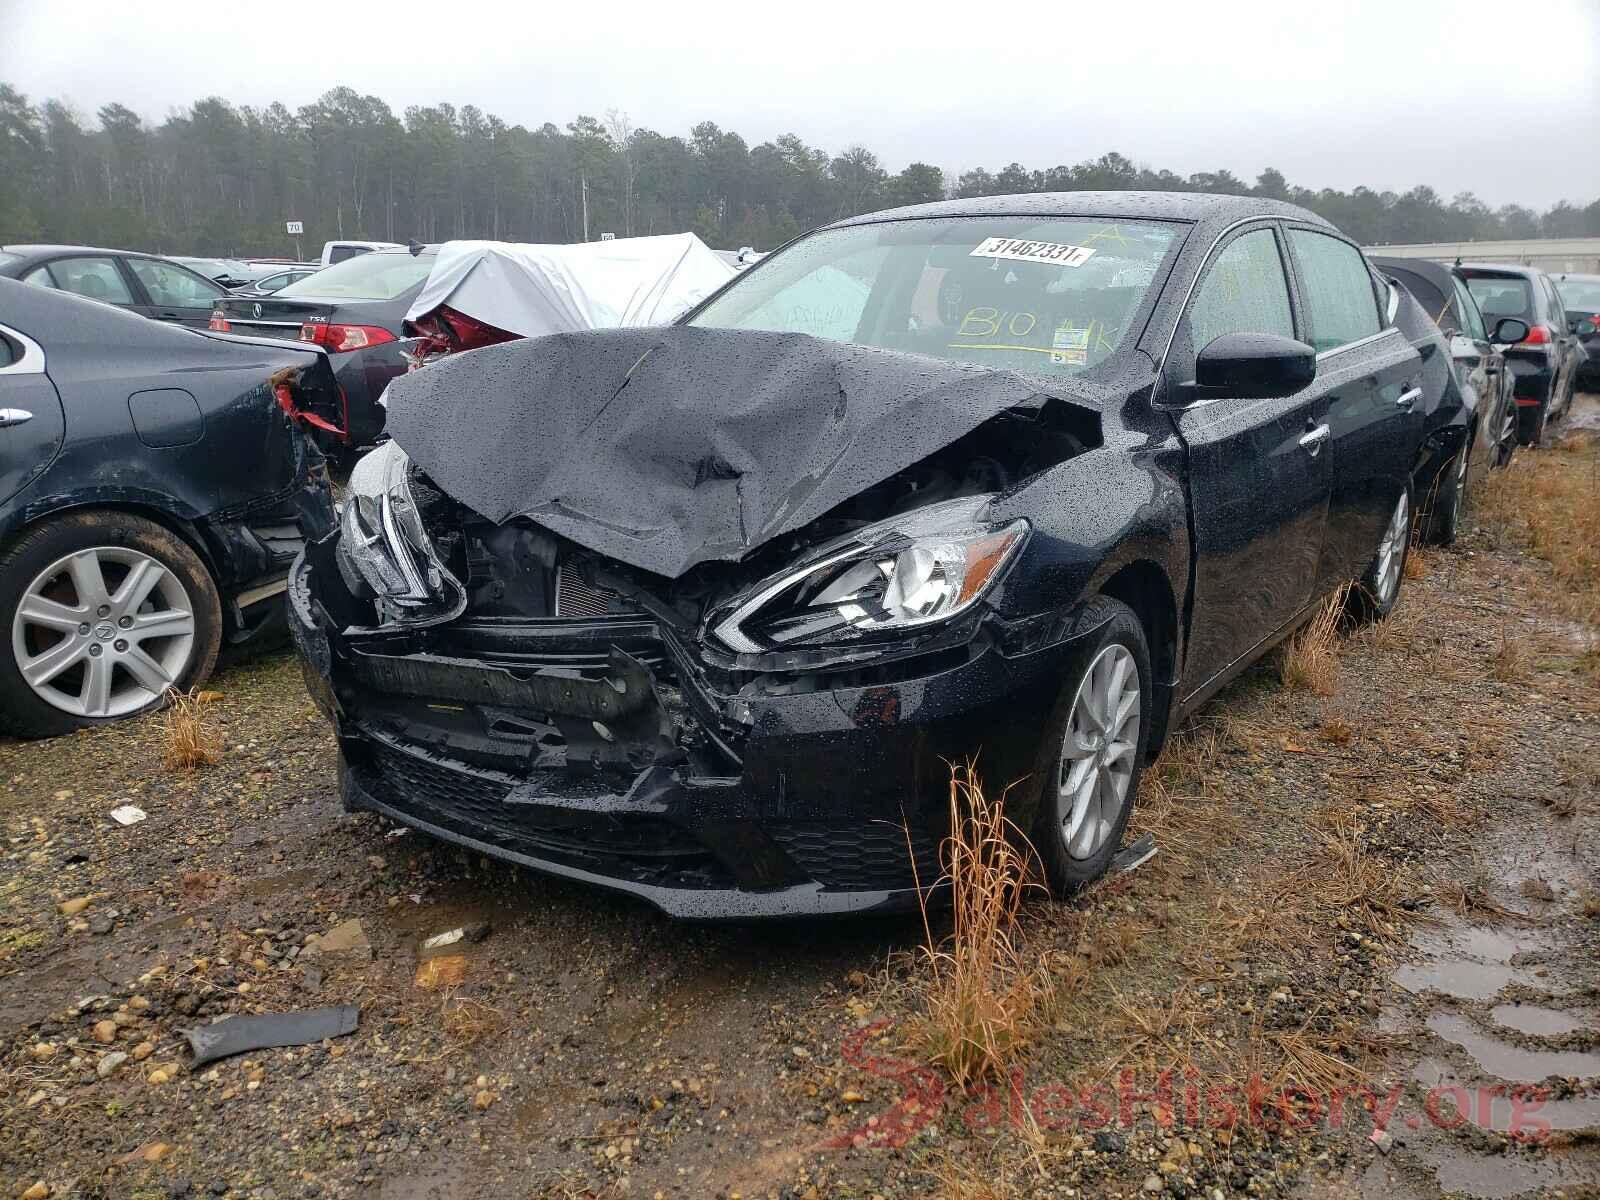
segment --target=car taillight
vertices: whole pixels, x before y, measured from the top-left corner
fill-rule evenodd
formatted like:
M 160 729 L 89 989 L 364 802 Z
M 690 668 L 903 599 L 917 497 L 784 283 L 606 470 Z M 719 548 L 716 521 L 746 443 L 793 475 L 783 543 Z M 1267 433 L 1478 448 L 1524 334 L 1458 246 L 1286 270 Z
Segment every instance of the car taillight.
M 1528 334 L 1520 344 L 1525 345 L 1543 345 L 1550 344 L 1552 340 L 1549 328 L 1542 324 L 1532 324 Z
M 439 319 L 451 330 L 458 350 L 468 350 L 519 339 L 517 335 L 480 321 L 447 307 L 441 307 L 438 311 Z
M 213 331 L 226 332 L 231 331 L 231 325 L 220 310 L 214 310 L 212 315 L 208 323 L 208 328 Z
M 305 323 L 301 327 L 299 340 L 319 345 L 334 353 L 346 352 L 378 345 L 396 340 L 395 335 L 383 327 L 326 323 Z

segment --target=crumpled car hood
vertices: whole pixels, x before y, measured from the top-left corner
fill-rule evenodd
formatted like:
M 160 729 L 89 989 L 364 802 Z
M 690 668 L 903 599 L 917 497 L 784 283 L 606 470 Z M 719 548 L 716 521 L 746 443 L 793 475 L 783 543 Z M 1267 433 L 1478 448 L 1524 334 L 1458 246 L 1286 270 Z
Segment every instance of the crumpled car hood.
M 1039 405 L 1059 393 L 1024 375 L 794 334 L 678 327 L 575 332 L 517 341 L 460 354 L 393 381 L 388 390 L 388 429 L 414 462 L 444 491 L 495 523 L 520 515 L 599 553 L 670 579 L 704 561 L 737 559 L 770 539 L 803 526 L 849 498 L 922 460 L 1008 408 Z

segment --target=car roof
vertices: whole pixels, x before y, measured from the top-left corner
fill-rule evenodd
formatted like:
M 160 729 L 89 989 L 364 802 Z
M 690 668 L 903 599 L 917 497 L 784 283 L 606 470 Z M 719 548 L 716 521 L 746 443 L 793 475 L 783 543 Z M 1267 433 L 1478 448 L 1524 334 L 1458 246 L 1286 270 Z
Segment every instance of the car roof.
M 1537 268 L 1516 264 L 1506 264 L 1487 262 L 1460 262 L 1459 269 L 1466 271 L 1489 272 L 1520 277 L 1526 279 L 1533 279 L 1545 273 Z
M 1442 290 L 1448 292 L 1451 288 L 1451 279 L 1454 275 L 1454 269 L 1434 260 L 1414 258 L 1404 258 L 1389 256 L 1373 256 L 1369 260 L 1381 270 L 1394 271 L 1408 271 L 1428 280 Z
M 1600 282 L 1600 274 L 1595 274 L 1575 272 L 1562 272 L 1556 277 L 1560 280 L 1565 280 L 1569 279 L 1590 282 Z
M 53 255 L 64 252 L 73 253 L 86 253 L 121 255 L 131 255 L 147 257 L 159 257 L 141 252 L 81 245 L 27 244 L 0 245 L 0 251 L 31 257 Z
M 1299 206 L 1260 197 L 1205 193 L 1153 191 L 1082 191 L 1028 193 L 947 200 L 886 210 L 844 219 L 827 227 L 836 228 L 894 220 L 982 216 L 1078 216 L 1185 221 L 1200 224 L 1225 225 L 1254 216 L 1284 217 L 1333 229 L 1331 223 Z

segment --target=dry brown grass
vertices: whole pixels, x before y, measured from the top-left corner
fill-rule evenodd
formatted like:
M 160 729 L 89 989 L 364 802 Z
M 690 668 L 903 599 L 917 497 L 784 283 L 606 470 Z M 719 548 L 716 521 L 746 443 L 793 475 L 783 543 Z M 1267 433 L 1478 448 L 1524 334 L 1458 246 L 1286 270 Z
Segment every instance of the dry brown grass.
M 187 695 L 170 688 L 167 694 L 169 704 L 162 717 L 164 739 L 163 762 L 166 768 L 175 771 L 191 771 L 200 767 L 214 765 L 222 754 L 222 737 L 209 712 L 211 703 L 206 694 L 191 690 Z
M 1414 543 L 1409 550 L 1403 569 L 1403 578 L 1409 581 L 1421 580 L 1429 575 L 1432 562 L 1432 553 L 1426 550 L 1419 544 Z
M 932 1169 L 938 1200 L 1015 1200 L 1027 1194 L 1028 1188 L 1015 1185 L 1009 1180 L 1003 1163 L 986 1167 L 972 1165 L 951 1153 L 946 1153 Z
M 1393 938 L 1400 923 L 1410 915 L 1404 904 L 1408 893 L 1408 880 L 1389 863 L 1369 852 L 1357 818 L 1346 809 L 1331 806 L 1318 813 L 1320 846 L 1299 869 L 1288 875 L 1281 886 L 1277 903 L 1334 918 L 1341 915 L 1363 926 L 1368 933 Z
M 944 877 L 950 884 L 954 927 L 947 938 L 936 938 L 924 903 L 925 944 L 920 950 L 928 972 L 923 988 L 923 1013 L 910 1025 L 911 1042 L 931 1061 L 943 1067 L 958 1086 L 966 1088 L 986 1078 L 1002 1078 L 1022 1047 L 1029 1042 L 1041 1019 L 1041 1007 L 1050 990 L 1049 978 L 1037 964 L 1026 960 L 1014 940 L 1015 921 L 1030 878 L 1031 846 L 1004 814 L 1004 796 L 988 798 L 972 762 L 952 766 L 949 797 L 950 834 L 942 849 Z
M 1600 919 L 1600 891 L 1593 888 L 1585 887 L 1579 894 L 1579 911 L 1582 916 L 1591 919 Z
M 1600 439 L 1568 438 L 1554 448 L 1538 454 L 1522 454 L 1505 470 L 1493 472 L 1477 496 L 1488 526 L 1506 531 L 1510 538 L 1550 564 L 1560 586 L 1551 591 L 1550 602 L 1559 613 L 1582 622 L 1600 610 Z
M 1494 679 L 1503 682 L 1516 682 L 1526 677 L 1531 656 L 1526 642 L 1519 636 L 1513 636 L 1508 625 L 1502 625 L 1499 645 L 1491 659 L 1491 674 Z
M 1354 739 L 1354 731 L 1350 725 L 1342 719 L 1331 718 L 1323 722 L 1319 730 L 1319 736 L 1328 743 L 1337 746 L 1346 746 Z
M 1292 689 L 1306 691 L 1319 696 L 1332 696 L 1337 689 L 1339 631 L 1346 605 L 1346 591 L 1342 588 L 1324 604 L 1307 624 L 1290 639 L 1282 655 L 1280 673 L 1283 684 Z
M 457 995 L 453 990 L 446 990 L 441 1001 L 441 1027 L 448 1042 L 457 1047 L 471 1046 L 499 1033 L 507 1027 L 508 1022 L 500 1011 L 481 1001 Z
M 1426 606 L 1412 602 L 1402 601 L 1387 618 L 1368 624 L 1360 633 L 1374 653 L 1386 654 L 1392 652 L 1413 650 L 1427 620 L 1431 614 Z

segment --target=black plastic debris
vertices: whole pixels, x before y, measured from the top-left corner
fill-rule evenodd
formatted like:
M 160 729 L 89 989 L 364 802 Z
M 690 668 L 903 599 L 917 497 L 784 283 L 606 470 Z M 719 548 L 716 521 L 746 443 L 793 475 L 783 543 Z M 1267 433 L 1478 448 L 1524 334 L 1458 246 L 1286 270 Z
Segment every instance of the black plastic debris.
M 193 1066 L 197 1067 L 206 1063 L 256 1049 L 304 1045 L 353 1033 L 358 1026 L 359 1008 L 353 1005 L 342 1005 L 289 1013 L 231 1017 L 210 1025 L 183 1031 L 194 1054 Z
M 494 522 L 522 515 L 597 552 L 672 579 L 702 561 L 733 560 L 782 533 L 800 528 L 852 497 L 938 451 L 1007 409 L 1042 406 L 1053 397 L 1092 406 L 1071 383 L 792 333 L 669 327 L 589 331 L 520 340 L 450 357 L 390 384 L 388 429 L 414 462 L 446 493 Z
M 1106 875 L 1110 878 L 1133 871 L 1153 857 L 1158 851 L 1158 846 L 1153 835 L 1147 833 L 1115 854 L 1109 863 Z

